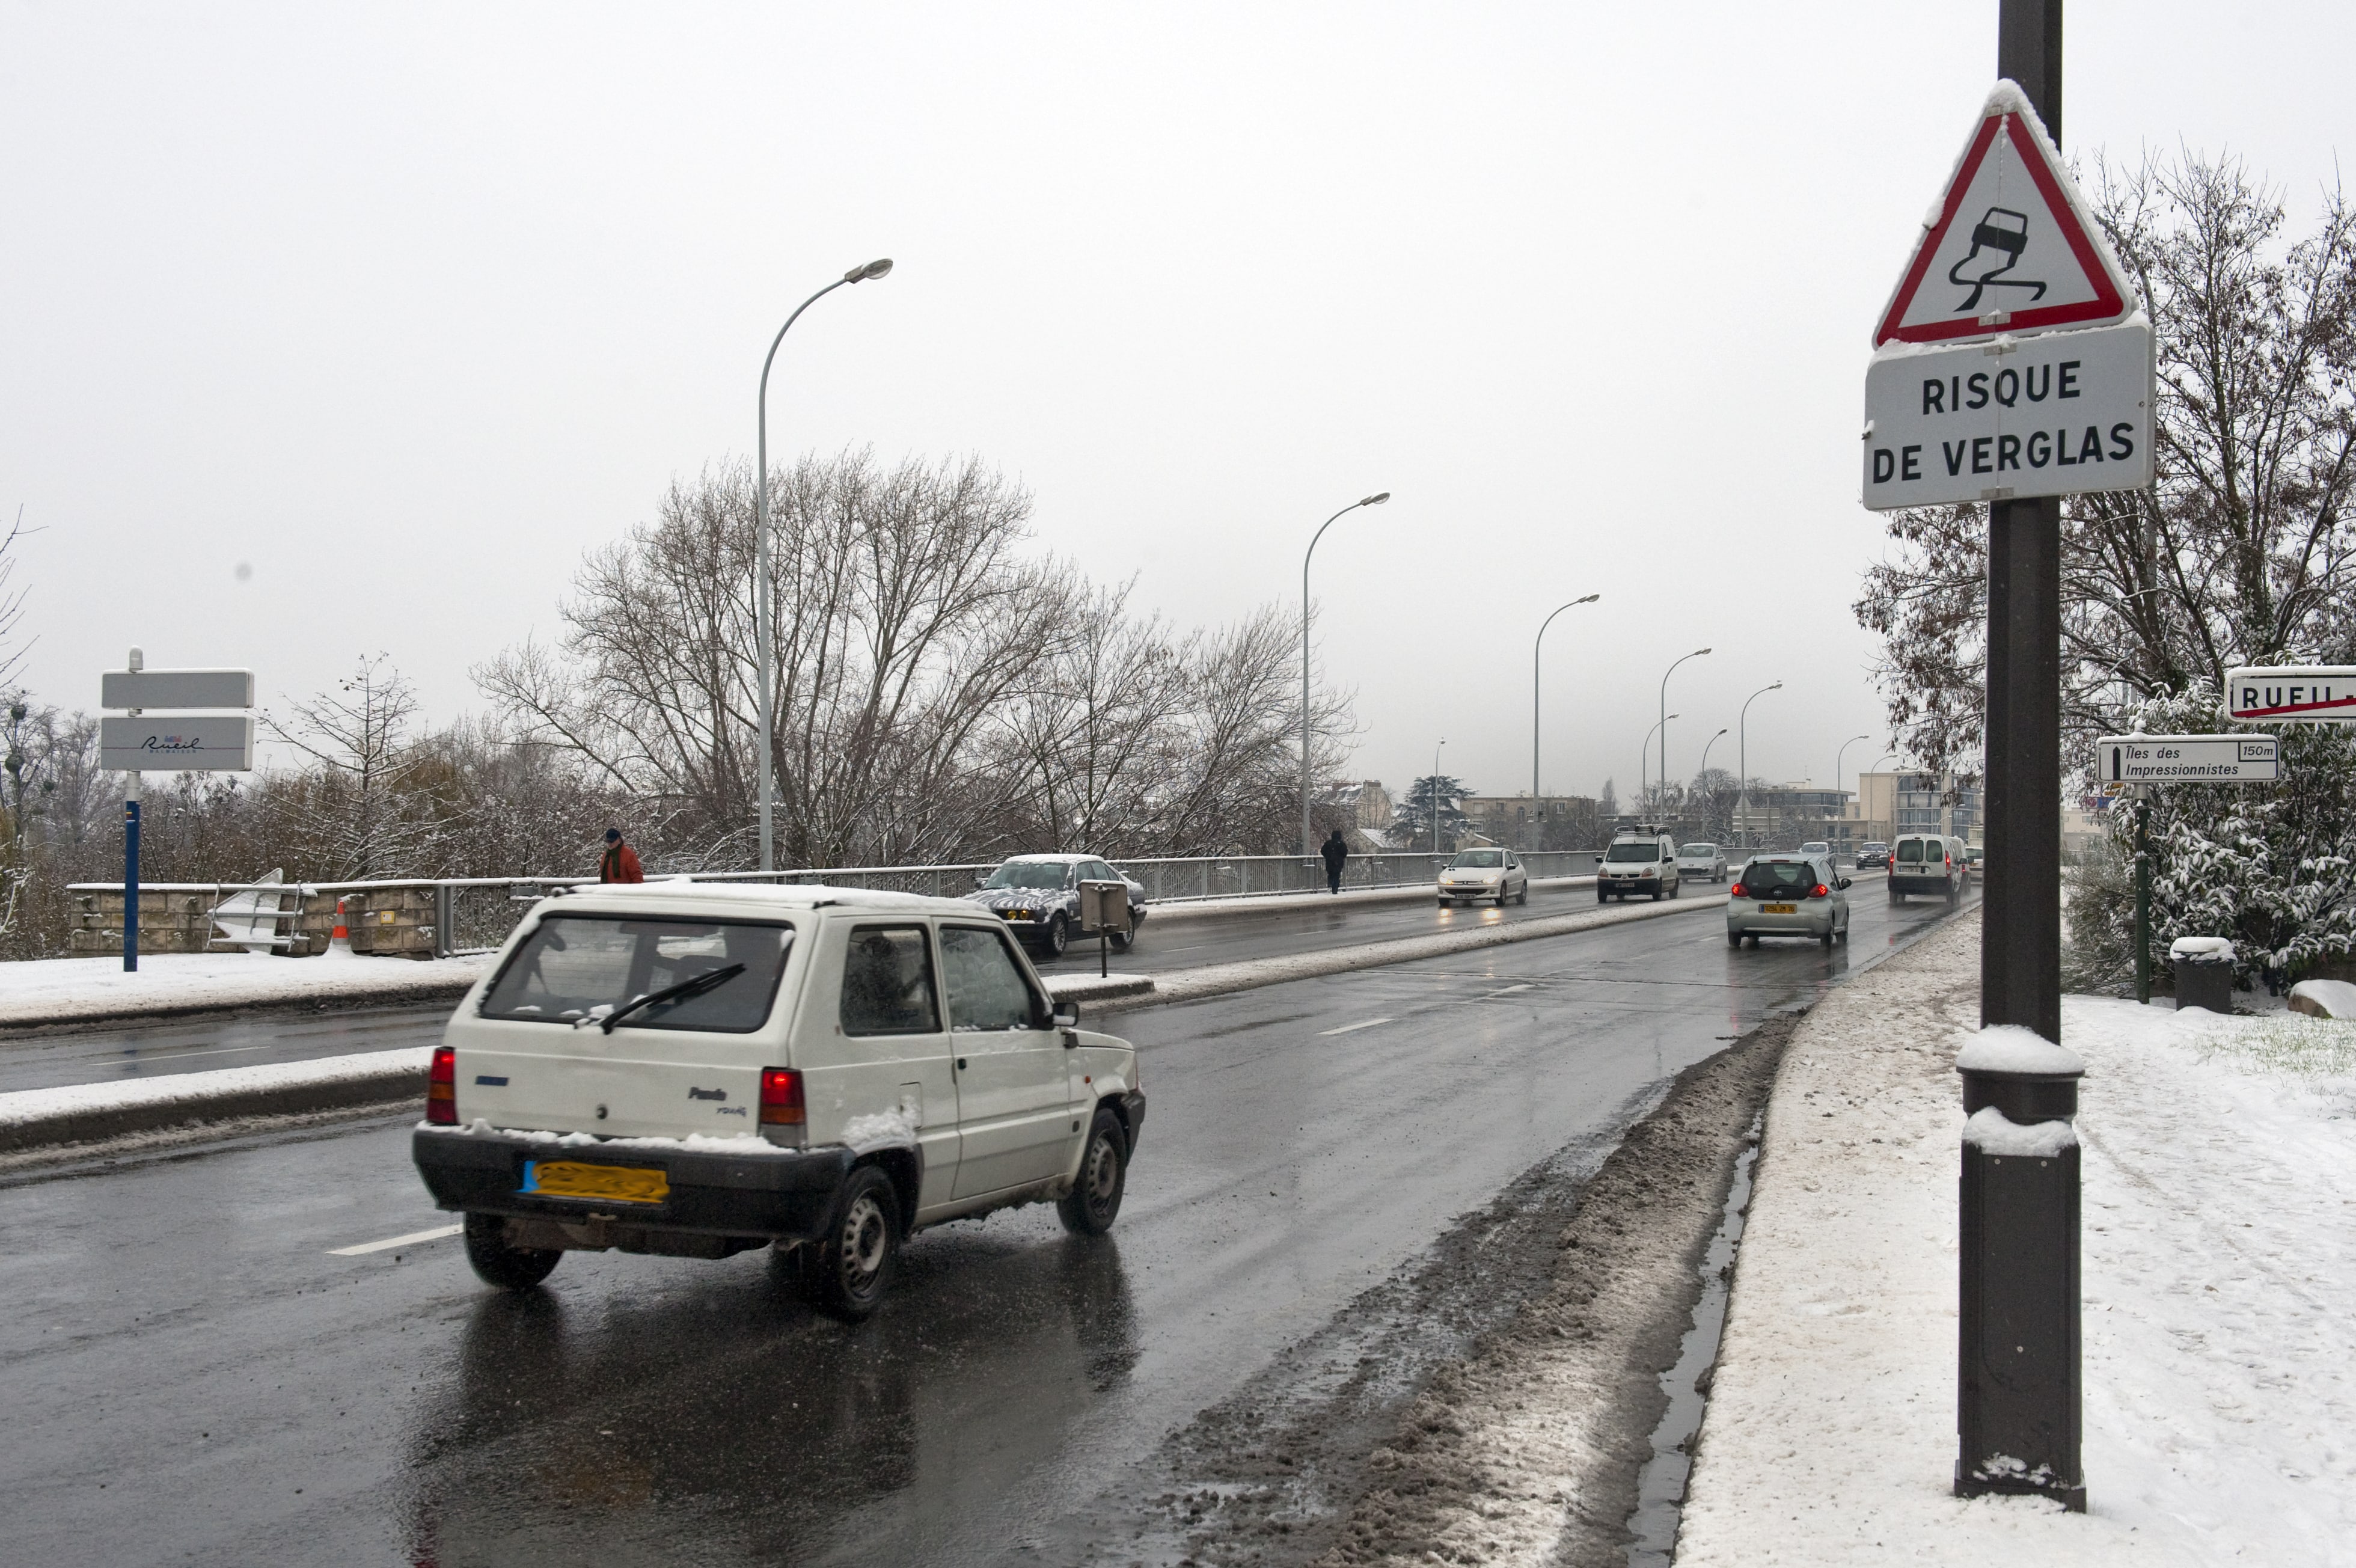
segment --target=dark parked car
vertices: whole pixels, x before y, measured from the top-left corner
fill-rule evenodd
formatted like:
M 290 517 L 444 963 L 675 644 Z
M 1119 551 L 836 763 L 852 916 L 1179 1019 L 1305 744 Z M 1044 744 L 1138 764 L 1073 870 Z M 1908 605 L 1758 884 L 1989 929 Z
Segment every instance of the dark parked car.
M 1890 862 L 1890 847 L 1886 842 L 1869 841 L 1861 845 L 1858 854 L 1856 864 L 1858 869 L 1887 868 Z
M 1061 955 L 1073 939 L 1080 938 L 1079 884 L 1090 880 L 1120 880 L 1127 883 L 1130 913 L 1129 929 L 1110 933 L 1112 950 L 1126 952 L 1145 913 L 1143 886 L 1096 856 L 1072 853 L 1013 856 L 978 881 L 977 890 L 965 897 L 996 912 L 1020 939 L 1051 955 Z

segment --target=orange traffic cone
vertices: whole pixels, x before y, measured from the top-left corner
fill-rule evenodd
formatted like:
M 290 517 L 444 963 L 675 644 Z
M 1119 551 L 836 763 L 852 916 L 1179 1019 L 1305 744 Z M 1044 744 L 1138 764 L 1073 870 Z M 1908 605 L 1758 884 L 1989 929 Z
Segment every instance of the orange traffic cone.
M 350 945 L 346 917 L 345 900 L 339 897 L 337 902 L 335 920 L 326 957 L 355 958 Z

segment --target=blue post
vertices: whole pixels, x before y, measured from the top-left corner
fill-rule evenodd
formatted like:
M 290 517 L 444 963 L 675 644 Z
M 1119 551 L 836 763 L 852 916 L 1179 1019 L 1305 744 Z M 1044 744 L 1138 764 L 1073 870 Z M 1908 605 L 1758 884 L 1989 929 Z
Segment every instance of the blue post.
M 136 775 L 133 775 L 133 792 L 124 803 L 125 864 L 124 894 L 124 937 L 123 967 L 125 972 L 135 972 L 138 968 L 139 848 L 141 802 L 136 794 Z

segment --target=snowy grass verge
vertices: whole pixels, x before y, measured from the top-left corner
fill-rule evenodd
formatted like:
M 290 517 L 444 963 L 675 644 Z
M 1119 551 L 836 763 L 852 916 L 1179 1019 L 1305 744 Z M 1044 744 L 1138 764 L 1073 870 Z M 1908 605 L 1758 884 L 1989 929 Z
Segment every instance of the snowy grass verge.
M 387 957 L 294 959 L 239 952 L 220 954 L 143 954 L 136 972 L 124 972 L 120 956 L 0 962 L 0 1030 L 82 1025 L 258 1007 L 295 1007 L 455 1000 L 487 970 L 488 954 L 427 961 Z
M 2322 1563 L 2356 1561 L 2356 1326 L 2343 1302 L 2356 1263 L 2356 1083 L 2333 1026 L 2278 1017 L 2227 1018 L 2083 996 L 2064 999 L 2063 1043 L 2087 1060 L 2082 1100 L 2085 1516 L 2037 1498 L 1954 1498 L 1957 1146 L 1964 1121 L 1953 1061 L 1977 1022 L 1977 915 L 1826 999 L 1802 1027 L 1782 1066 L 1676 1556 L 1680 1568 L 1722 1564 Z
M 409 1093 L 422 1101 L 432 1047 L 422 1047 L 104 1083 L 62 1086 L 0 1094 L 0 1153 L 91 1143 L 164 1129 L 211 1122 L 247 1122 L 256 1118 L 377 1106 Z

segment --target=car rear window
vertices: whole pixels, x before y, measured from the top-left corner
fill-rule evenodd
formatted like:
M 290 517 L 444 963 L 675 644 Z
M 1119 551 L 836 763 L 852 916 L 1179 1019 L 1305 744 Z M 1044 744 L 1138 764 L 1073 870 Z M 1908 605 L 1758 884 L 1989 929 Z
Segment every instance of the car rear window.
M 1653 841 L 1619 842 L 1611 845 L 1606 857 L 1608 861 L 1617 863 L 1656 862 L 1662 858 L 1658 844 Z
M 1741 884 L 1747 893 L 1753 895 L 1811 888 L 1817 884 L 1817 872 L 1814 865 L 1804 861 L 1768 861 L 1753 860 L 1742 870 Z
M 1926 858 L 1924 852 L 1925 846 L 1922 840 L 1901 840 L 1896 847 L 1896 859 L 1904 862 L 1919 862 Z
M 485 996 L 482 1017 L 567 1025 L 601 1018 L 637 999 L 735 966 L 737 972 L 692 995 L 644 1006 L 619 1021 L 617 1027 L 744 1033 L 759 1028 L 767 1016 L 794 935 L 790 925 L 582 914 L 548 916 L 514 950 Z

